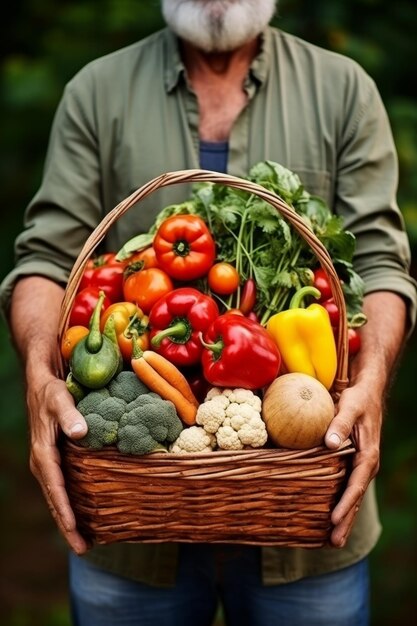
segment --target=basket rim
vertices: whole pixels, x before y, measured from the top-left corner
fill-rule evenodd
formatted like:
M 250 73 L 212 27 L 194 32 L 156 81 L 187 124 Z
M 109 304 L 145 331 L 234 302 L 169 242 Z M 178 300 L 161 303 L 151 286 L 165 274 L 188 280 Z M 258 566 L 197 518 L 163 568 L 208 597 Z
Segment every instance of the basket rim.
M 336 336 L 337 368 L 332 390 L 333 396 L 337 398 L 348 385 L 348 333 L 346 308 L 342 288 L 330 255 L 309 226 L 299 214 L 279 196 L 256 183 L 236 176 L 202 169 L 186 169 L 164 173 L 152 179 L 137 189 L 112 209 L 102 220 L 86 240 L 71 270 L 62 301 L 59 318 L 57 341 L 61 378 L 64 378 L 65 363 L 60 350 L 61 340 L 67 328 L 72 304 L 86 266 L 93 252 L 105 237 L 108 230 L 125 212 L 158 189 L 175 184 L 206 182 L 227 185 L 256 195 L 270 204 L 286 219 L 313 250 L 321 267 L 325 270 L 328 276 L 333 297 L 340 314 L 338 332 Z
M 65 436 L 63 445 L 81 457 L 99 458 L 114 457 L 115 455 L 129 463 L 140 460 L 149 463 L 171 460 L 185 464 L 190 461 L 200 460 L 216 462 L 216 459 L 224 461 L 245 460 L 269 460 L 273 458 L 292 461 L 299 460 L 301 461 L 309 457 L 314 457 L 320 459 L 332 458 L 355 453 L 355 448 L 351 438 L 346 439 L 339 448 L 332 450 L 323 445 L 304 449 L 274 448 L 249 448 L 241 450 L 219 450 L 208 452 L 198 452 L 174 453 L 158 451 L 146 454 L 124 454 L 118 451 L 116 446 L 107 446 L 99 450 L 94 450 L 82 446 Z

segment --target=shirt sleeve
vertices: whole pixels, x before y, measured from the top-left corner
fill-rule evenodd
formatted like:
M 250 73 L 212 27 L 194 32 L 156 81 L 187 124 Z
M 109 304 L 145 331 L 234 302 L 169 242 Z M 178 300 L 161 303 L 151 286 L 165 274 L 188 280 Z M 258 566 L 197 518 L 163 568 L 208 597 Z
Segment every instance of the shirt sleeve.
M 416 284 L 409 272 L 411 257 L 409 244 L 403 218 L 396 201 L 398 178 L 398 167 L 396 151 L 387 114 L 375 84 L 368 76 L 363 75 L 361 85 L 346 106 L 351 107 L 345 118 L 351 121 L 345 125 L 339 151 L 335 210 L 344 217 L 346 228 L 356 236 L 355 268 L 365 281 L 365 294 L 382 290 L 395 292 L 404 297 L 408 304 L 410 332 L 414 326 L 416 317 Z
M 92 96 L 91 79 L 88 72 L 84 72 L 67 85 L 55 115 L 50 136 L 41 185 L 25 211 L 24 220 L 24 229 L 15 241 L 15 267 L 4 279 L 0 287 L 0 304 L 3 314 L 7 317 L 12 292 L 15 284 L 22 276 L 39 275 L 65 285 L 74 262 L 87 238 L 101 220 L 99 148 L 95 128 L 94 100 Z

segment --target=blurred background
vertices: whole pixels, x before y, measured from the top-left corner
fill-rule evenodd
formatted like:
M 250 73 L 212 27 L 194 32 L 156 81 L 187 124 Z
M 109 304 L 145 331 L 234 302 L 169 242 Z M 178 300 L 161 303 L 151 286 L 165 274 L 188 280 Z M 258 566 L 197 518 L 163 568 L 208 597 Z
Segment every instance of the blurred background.
M 98 56 L 129 44 L 162 26 L 158 0 L 145 1 L 125 0 L 16 0 L 8 5 L 8 18 L 3 17 L 0 26 L 1 63 L 0 68 L 0 170 L 1 218 L 0 241 L 0 279 L 13 265 L 13 241 L 21 227 L 24 208 L 39 184 L 52 116 L 66 81 L 87 62 Z M 6 626 L 68 626 L 66 550 L 54 527 L 37 485 L 28 468 L 27 428 L 19 363 L 12 349 L 5 324 L 0 322 L 0 578 L 0 623 Z M 415 73 L 417 18 L 417 4 L 412 0 L 317 0 L 280 0 L 276 25 L 311 42 L 347 55 L 357 60 L 376 81 L 389 114 L 400 159 L 399 201 L 406 222 L 414 257 L 412 273 L 416 278 L 417 224 L 417 85 Z M 414 395 L 417 366 L 417 336 L 414 332 L 406 349 L 389 397 L 383 440 L 382 464 L 377 484 L 384 533 L 371 558 L 373 625 L 410 624 L 410 615 L 416 614 L 415 573 L 417 568 L 417 414 Z

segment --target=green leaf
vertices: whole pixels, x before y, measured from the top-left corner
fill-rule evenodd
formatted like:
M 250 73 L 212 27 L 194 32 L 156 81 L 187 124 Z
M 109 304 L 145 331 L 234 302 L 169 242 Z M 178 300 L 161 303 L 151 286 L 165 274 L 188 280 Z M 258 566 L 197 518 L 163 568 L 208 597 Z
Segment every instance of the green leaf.
M 291 229 L 287 223 L 276 209 L 266 202 L 260 199 L 256 199 L 250 203 L 248 210 L 248 216 L 255 226 L 261 229 L 263 233 L 270 234 L 274 233 L 283 238 L 285 247 L 291 246 Z
M 152 245 L 154 235 L 150 233 L 143 233 L 138 235 L 127 241 L 124 245 L 118 252 L 116 256 L 116 261 L 125 261 L 136 252 L 140 251 Z
M 258 288 L 262 290 L 267 291 L 276 277 L 276 270 L 271 267 L 263 267 L 255 265 L 253 268 L 254 278 Z
M 150 231 L 151 232 L 155 233 L 163 221 L 170 217 L 174 215 L 193 214 L 197 214 L 196 205 L 193 201 L 188 201 L 178 204 L 170 205 L 164 208 L 159 212 L 154 224 Z
M 307 201 L 305 197 L 296 207 L 301 213 L 309 218 L 314 231 L 316 226 L 322 229 L 333 216 L 332 212 L 326 203 L 320 197 L 314 196 L 309 196 Z

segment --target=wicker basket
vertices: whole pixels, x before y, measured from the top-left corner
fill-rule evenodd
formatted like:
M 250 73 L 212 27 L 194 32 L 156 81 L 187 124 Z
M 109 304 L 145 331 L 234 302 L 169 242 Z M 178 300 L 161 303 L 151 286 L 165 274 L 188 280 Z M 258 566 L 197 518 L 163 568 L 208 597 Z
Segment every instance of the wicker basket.
M 163 542 L 210 542 L 314 548 L 326 545 L 332 528 L 330 515 L 349 471 L 349 464 L 354 448 L 350 442 L 337 451 L 331 451 L 323 446 L 308 450 L 263 449 L 179 455 L 160 453 L 141 456 L 122 455 L 113 447 L 93 452 L 63 438 L 62 458 L 67 488 L 80 532 L 93 543 L 106 544 L 120 541 Z M 300 216 L 277 196 L 259 185 L 240 178 L 203 170 L 184 170 L 164 174 L 147 183 L 115 207 L 102 221 L 87 240 L 76 261 L 70 275 L 61 310 L 59 341 L 66 329 L 73 301 L 88 260 L 111 226 L 130 208 L 159 188 L 179 183 L 210 182 L 223 184 L 255 194 L 275 207 L 309 245 L 328 274 L 334 298 L 341 314 L 337 344 L 338 366 L 332 391 L 335 402 L 347 383 L 348 358 L 347 351 L 347 321 L 343 293 L 329 254 Z M 66 367 L 62 362 L 62 376 Z

